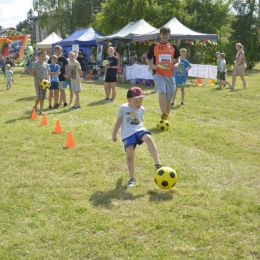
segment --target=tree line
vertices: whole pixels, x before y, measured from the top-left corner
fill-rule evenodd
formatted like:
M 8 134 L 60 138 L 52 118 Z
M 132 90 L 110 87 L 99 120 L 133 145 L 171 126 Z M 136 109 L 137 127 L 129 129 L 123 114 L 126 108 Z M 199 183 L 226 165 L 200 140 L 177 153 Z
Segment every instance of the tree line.
M 192 46 L 182 43 L 183 47 L 187 47 L 194 57 L 204 57 L 205 64 L 214 60 L 215 51 L 220 51 L 226 53 L 227 63 L 232 64 L 236 55 L 235 44 L 240 42 L 244 45 L 247 59 L 247 64 L 250 69 L 260 60 L 259 22 L 260 8 L 260 0 L 155 0 L 129 0 L 125 1 L 119 0 L 32 0 L 33 4 L 34 10 L 38 14 L 40 25 L 47 28 L 49 34 L 54 31 L 60 33 L 62 38 L 65 38 L 79 28 L 84 28 L 91 26 L 97 30 L 107 35 L 111 34 L 120 29 L 131 21 L 136 21 L 143 19 L 150 24 L 157 28 L 168 22 L 172 17 L 176 17 L 181 23 L 195 31 L 206 33 L 219 34 L 218 45 L 196 46 Z M 30 10 L 30 16 L 32 16 L 32 10 Z

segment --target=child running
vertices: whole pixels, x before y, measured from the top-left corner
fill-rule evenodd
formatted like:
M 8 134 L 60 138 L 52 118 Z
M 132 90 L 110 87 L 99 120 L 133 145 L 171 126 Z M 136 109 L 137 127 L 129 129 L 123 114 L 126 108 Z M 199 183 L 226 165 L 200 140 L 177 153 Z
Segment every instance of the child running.
M 124 143 L 124 147 L 126 152 L 127 164 L 130 176 L 130 179 L 127 184 L 128 187 L 132 187 L 135 186 L 136 180 L 134 165 L 134 157 L 136 145 L 141 145 L 144 141 L 148 148 L 148 149 L 154 160 L 156 169 L 158 169 L 162 167 L 158 154 L 156 146 L 152 138 L 150 133 L 143 125 L 143 118 L 145 110 L 142 104 L 144 94 L 141 88 L 137 87 L 133 87 L 127 91 L 127 96 L 128 102 L 120 106 L 117 120 L 115 124 L 112 136 L 113 142 L 117 141 L 117 133 L 121 126 L 121 138 Z
M 10 90 L 11 86 L 12 86 L 12 82 L 14 81 L 13 71 L 11 70 L 11 66 L 10 64 L 6 64 L 5 69 L 4 76 L 6 83 L 6 88 L 7 86 L 6 90 Z
M 224 84 L 224 88 L 227 83 L 231 88 L 232 86 L 226 79 L 227 68 L 226 64 L 225 55 L 224 53 L 220 53 L 219 56 L 221 62 L 220 63 L 220 71 L 218 72 L 218 76 L 217 76 L 219 80 L 219 89 L 222 89 L 222 85 Z

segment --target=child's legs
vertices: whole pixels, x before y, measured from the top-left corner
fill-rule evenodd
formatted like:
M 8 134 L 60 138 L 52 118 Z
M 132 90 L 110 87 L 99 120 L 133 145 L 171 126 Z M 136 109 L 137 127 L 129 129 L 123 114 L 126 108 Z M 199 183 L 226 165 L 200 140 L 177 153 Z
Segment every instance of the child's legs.
M 65 90 L 60 90 L 60 102 L 58 103 L 62 104 L 63 101 L 63 104 L 66 103 L 66 95 Z
M 53 89 L 49 89 L 49 105 L 51 105 L 53 94 Z M 54 104 L 56 104 L 55 101 Z
M 70 104 L 72 104 L 73 96 L 73 92 L 71 88 L 70 89 Z
M 156 146 L 152 138 L 149 134 L 148 135 L 147 133 L 143 135 L 142 138 L 141 138 L 143 142 L 145 142 L 148 148 L 148 150 L 152 156 L 154 160 L 155 164 L 159 164 L 161 163 L 159 158 Z
M 75 102 L 75 106 L 80 106 L 79 92 L 75 92 L 75 97 L 76 95 Z
M 177 93 L 178 89 L 177 86 L 173 96 L 172 101 L 174 103 Z
M 54 92 L 54 103 L 55 105 L 58 104 L 59 96 L 59 89 L 55 89 Z
M 109 88 L 110 83 L 109 82 L 105 82 L 104 84 L 104 88 L 106 96 L 106 98 L 109 98 L 110 95 Z
M 43 111 L 44 99 L 45 98 L 40 98 L 40 111 Z
M 181 97 L 183 104 L 184 102 L 185 93 L 184 89 L 186 88 L 182 87 L 181 90 Z
M 126 149 L 127 164 L 129 172 L 131 178 L 135 178 L 134 167 L 134 155 L 135 151 L 134 149 L 134 145 L 129 145 L 131 146 L 127 146 Z
M 112 88 L 112 99 L 115 99 L 116 95 L 116 82 L 112 82 L 114 83 L 110 83 L 110 87 Z
M 37 106 L 39 103 L 41 99 L 40 98 L 36 98 L 35 102 L 34 109 L 37 110 Z

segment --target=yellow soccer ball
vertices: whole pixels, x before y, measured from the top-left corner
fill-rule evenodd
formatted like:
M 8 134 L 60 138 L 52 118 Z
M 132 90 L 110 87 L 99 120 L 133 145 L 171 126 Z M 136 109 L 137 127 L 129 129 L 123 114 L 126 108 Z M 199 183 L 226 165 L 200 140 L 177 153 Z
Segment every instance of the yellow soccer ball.
M 161 188 L 162 189 L 170 189 L 175 185 L 178 180 L 178 178 L 177 174 L 174 169 L 173 169 L 169 167 L 160 167 L 156 172 L 154 176 L 154 180 L 157 186 Z
M 48 89 L 50 86 L 51 85 L 49 81 L 45 79 L 44 78 L 41 82 L 41 88 L 44 90 Z
M 166 120 L 161 119 L 158 123 L 157 125 L 157 129 L 160 131 L 166 131 L 164 130 L 168 131 L 169 130 L 169 126 L 170 126 L 169 122 Z

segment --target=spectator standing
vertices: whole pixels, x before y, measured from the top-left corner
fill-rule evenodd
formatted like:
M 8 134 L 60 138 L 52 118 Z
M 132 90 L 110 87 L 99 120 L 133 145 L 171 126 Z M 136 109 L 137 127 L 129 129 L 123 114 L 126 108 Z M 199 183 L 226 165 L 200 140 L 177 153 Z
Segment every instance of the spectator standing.
M 6 86 L 7 87 L 6 90 L 10 90 L 10 89 L 12 85 L 13 80 L 14 82 L 13 70 L 12 72 L 10 64 L 6 64 L 5 73 L 4 78 L 5 76 Z
M 83 81 L 85 77 L 86 79 L 86 68 L 83 55 L 81 51 L 78 52 L 78 57 L 76 59 L 80 64 L 82 72 L 83 72 Z
M 232 80 L 232 84 L 231 89 L 234 89 L 236 81 L 236 77 L 239 75 L 241 79 L 243 84 L 243 88 L 246 89 L 246 81 L 244 77 L 245 71 L 245 56 L 244 47 L 241 43 L 237 43 L 236 46 L 237 53 L 236 57 L 235 64 L 233 71 Z
M 36 98 L 34 107 L 32 108 L 35 109 L 37 112 L 37 106 L 40 102 L 40 110 L 39 114 L 43 116 L 43 112 L 44 100 L 46 98 L 46 94 L 47 90 L 43 90 L 41 87 L 41 81 L 44 79 L 49 80 L 49 65 L 46 63 L 45 58 L 46 54 L 45 51 L 40 51 L 38 57 L 38 62 L 37 60 L 34 64 L 33 62 L 32 73 L 33 78 L 34 76 L 35 84 Z
M 181 90 L 181 104 L 183 107 L 184 103 L 184 98 L 185 94 L 184 90 L 185 90 L 188 73 L 188 70 L 191 69 L 191 66 L 189 62 L 186 58 L 187 54 L 187 50 L 185 48 L 181 48 L 183 49 L 180 49 L 180 56 L 181 54 L 180 63 L 178 69 L 174 71 L 174 76 L 176 84 L 176 88 L 172 101 L 171 106 L 174 106 L 174 103 L 178 89 L 179 87 Z
M 59 106 L 63 104 L 65 108 L 67 105 L 66 99 L 65 84 L 65 76 L 64 78 L 65 72 L 66 70 L 64 69 L 68 66 L 68 62 L 66 58 L 62 56 L 62 47 L 58 45 L 57 44 L 54 48 L 55 50 L 55 54 L 58 58 L 57 64 L 60 66 L 60 72 L 61 72 L 59 76 Z M 51 58 L 48 62 L 50 64 L 51 62 Z
M 116 96 L 116 87 L 117 77 L 118 61 L 117 57 L 114 54 L 114 49 L 113 47 L 109 47 L 108 49 L 108 53 L 109 55 L 106 60 L 108 61 L 108 64 L 104 66 L 106 69 L 106 73 L 104 85 L 104 88 L 106 96 L 104 99 L 104 101 L 108 101 L 113 102 Z M 110 91 L 109 87 L 111 87 L 112 91 L 112 98 L 110 98 Z

